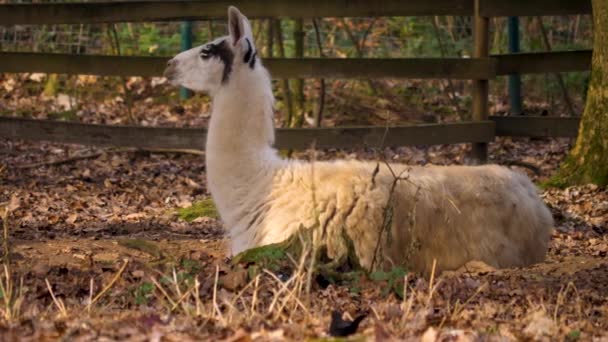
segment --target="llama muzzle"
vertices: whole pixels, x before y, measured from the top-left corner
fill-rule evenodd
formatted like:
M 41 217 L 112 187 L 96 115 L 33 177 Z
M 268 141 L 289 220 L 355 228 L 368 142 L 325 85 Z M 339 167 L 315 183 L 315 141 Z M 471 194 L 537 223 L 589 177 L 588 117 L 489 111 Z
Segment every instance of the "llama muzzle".
M 167 62 L 167 66 L 164 71 L 163 76 L 167 78 L 169 82 L 173 83 L 177 77 L 178 76 L 178 72 L 176 66 L 177 62 L 173 59 L 172 59 Z

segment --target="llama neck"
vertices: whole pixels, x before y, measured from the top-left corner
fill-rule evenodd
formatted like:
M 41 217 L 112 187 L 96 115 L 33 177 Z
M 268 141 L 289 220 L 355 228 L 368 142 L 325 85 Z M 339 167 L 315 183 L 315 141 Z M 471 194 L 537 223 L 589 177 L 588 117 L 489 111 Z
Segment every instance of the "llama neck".
M 281 162 L 272 145 L 274 141 L 273 106 L 274 100 L 269 78 L 265 69 L 260 64 L 253 70 L 244 67 L 233 70 L 228 83 L 215 93 L 206 146 L 206 159 L 208 186 L 222 216 L 228 225 L 238 218 L 234 208 L 237 203 L 242 203 L 244 198 L 250 198 L 255 185 L 266 183 L 263 179 L 268 179 Z

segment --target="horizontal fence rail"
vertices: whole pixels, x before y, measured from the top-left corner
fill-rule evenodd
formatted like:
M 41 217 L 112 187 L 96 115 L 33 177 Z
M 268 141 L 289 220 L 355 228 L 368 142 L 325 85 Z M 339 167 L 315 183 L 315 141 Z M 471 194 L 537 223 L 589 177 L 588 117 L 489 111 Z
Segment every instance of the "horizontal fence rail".
M 576 117 L 544 117 L 532 116 L 528 117 L 524 116 L 494 116 L 490 119 L 496 123 L 496 136 L 503 136 L 538 137 L 569 137 L 573 138 L 577 136 L 579 127 L 580 118 Z
M 411 126 L 381 127 L 318 128 L 286 129 L 278 129 L 276 147 L 281 148 L 306 149 L 314 146 L 320 148 L 343 148 L 446 144 L 472 142 L 486 142 L 494 139 L 495 125 L 491 120 L 484 122 L 469 122 L 445 124 L 430 124 Z M 207 130 L 200 128 L 168 128 L 87 124 L 72 122 L 25 119 L 0 117 L 0 137 L 6 138 L 101 146 L 111 146 L 145 148 L 180 149 L 204 149 Z
M 497 75 L 578 71 L 590 70 L 592 50 L 527 53 L 504 55 L 495 55 L 488 58 L 395 58 L 391 59 L 337 58 L 307 58 L 303 59 L 287 58 L 273 58 L 263 59 L 263 63 L 267 66 L 272 76 L 276 78 L 306 78 L 310 77 L 339 78 L 441 78 L 464 79 L 494 79 Z M 161 76 L 169 57 L 144 57 L 59 54 L 47 53 L 0 52 L 0 72 L 11 72 L 16 73 L 33 72 L 100 75 L 107 76 Z
M 592 14 L 591 0 L 507 0 L 480 0 L 480 6 L 479 11 L 481 16 L 488 17 L 513 16 L 546 16 L 584 14 Z
M 375 59 L 357 58 L 307 58 L 303 59 L 287 58 L 270 58 L 262 60 L 274 78 L 306 78 L 310 77 L 343 78 L 416 78 L 491 79 L 496 75 L 497 62 L 493 59 L 427 58 L 395 58 L 391 59 L 379 58 Z M 41 53 L 0 52 L 0 72 L 33 72 L 100 75 L 107 76 L 161 76 L 170 57 L 152 57 L 84 55 Z
M 278 129 L 276 147 L 281 148 L 305 149 L 314 146 L 320 148 L 387 147 L 391 146 L 426 145 L 485 142 L 493 141 L 495 136 L 566 137 L 576 137 L 579 119 L 575 118 L 521 117 L 491 117 L 489 121 L 386 127 L 310 128 L 302 129 Z M 0 117 L 0 137 L 4 138 L 104 146 L 169 149 L 204 149 L 206 130 L 201 128 L 170 128 L 87 124 L 72 122 Z
M 303 18 L 332 17 L 420 16 L 443 15 L 474 15 L 474 0 L 444 0 L 422 1 L 387 0 L 310 0 L 306 1 L 286 0 L 261 0 L 251 1 L 247 0 L 217 1 L 212 0 L 202 1 L 191 0 L 187 1 L 140 1 L 118 2 L 54 3 L 18 4 L 0 4 L 0 22 L 4 25 L 78 24 L 120 22 L 139 22 L 213 19 L 226 17 L 227 7 L 232 4 L 238 7 L 251 18 L 282 17 Z M 486 17 L 505 16 L 591 14 L 591 0 L 480 0 L 479 14 Z
M 520 53 L 496 55 L 492 56 L 497 59 L 497 75 L 518 74 L 547 73 L 558 72 L 583 71 L 590 70 L 591 66 L 592 50 L 577 50 L 573 51 L 562 51 L 544 52 Z
M 226 18 L 228 5 L 235 5 L 250 18 L 284 17 L 305 18 L 328 17 L 367 17 L 390 16 L 467 15 L 473 14 L 473 0 L 449 0 L 419 1 L 385 0 L 310 0 L 306 1 L 266 0 L 251 1 L 247 0 L 219 1 L 210 0 L 204 1 L 192 0 L 188 1 L 139 1 L 117 2 L 64 3 L 22 4 L 10 4 L 0 6 L 0 22 L 7 25 L 24 24 L 67 24 L 117 22 L 137 22 L 191 20 L 200 20 Z

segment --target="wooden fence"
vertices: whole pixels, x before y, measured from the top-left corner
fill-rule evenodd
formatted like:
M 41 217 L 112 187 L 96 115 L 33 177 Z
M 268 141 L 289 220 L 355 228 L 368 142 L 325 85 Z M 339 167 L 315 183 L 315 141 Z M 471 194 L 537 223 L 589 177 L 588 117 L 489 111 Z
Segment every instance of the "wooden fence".
M 591 59 L 591 50 L 489 55 L 489 18 L 497 16 L 521 16 L 591 14 L 591 0 L 443 0 L 421 1 L 385 0 L 309 0 L 304 2 L 292 0 L 223 1 L 219 0 L 196 1 L 182 0 L 178 1 L 140 1 L 118 2 L 17 4 L 0 4 L 0 22 L 4 25 L 24 25 L 194 20 L 224 18 L 228 5 L 235 5 L 252 18 L 285 17 L 298 18 L 449 15 L 473 16 L 474 44 L 474 58 L 421 58 L 365 59 L 304 58 L 300 59 L 270 58 L 263 61 L 275 78 L 307 78 L 312 77 L 335 78 L 443 78 L 472 80 L 472 122 L 391 127 L 360 127 L 305 129 L 279 129 L 277 139 L 277 148 L 307 148 L 314 142 L 320 147 L 380 146 L 383 140 L 385 146 L 443 144 L 468 142 L 474 144 L 473 152 L 481 161 L 486 159 L 487 145 L 495 136 L 572 137 L 577 135 L 578 118 L 514 117 L 488 117 L 489 81 L 500 75 L 576 71 L 589 70 Z M 127 126 L 111 126 L 0 117 L 0 137 L 71 143 L 148 148 L 204 148 L 205 129 L 156 128 Z M 106 75 L 161 76 L 167 58 L 0 52 L 0 72 L 35 72 Z

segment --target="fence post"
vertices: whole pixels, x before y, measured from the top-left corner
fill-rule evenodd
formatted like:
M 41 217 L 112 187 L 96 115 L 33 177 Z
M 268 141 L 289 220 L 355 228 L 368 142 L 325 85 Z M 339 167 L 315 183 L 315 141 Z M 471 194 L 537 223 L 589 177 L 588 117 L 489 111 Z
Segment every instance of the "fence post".
M 510 115 L 519 115 L 523 112 L 522 108 L 521 87 L 521 79 L 519 74 L 511 74 L 508 81 L 509 87 L 509 93 Z M 519 22 L 519 17 L 509 17 L 508 22 L 509 53 L 516 53 L 520 52 Z
M 186 21 L 181 23 L 181 51 L 188 50 L 192 48 L 192 22 Z M 187 99 L 191 97 L 191 92 L 187 89 L 182 87 L 180 90 L 180 97 L 183 99 Z
M 481 0 L 475 0 L 474 29 L 474 49 L 473 58 L 489 58 L 489 18 L 480 16 L 480 4 Z M 478 79 L 473 81 L 472 94 L 472 117 L 474 121 L 482 121 L 488 119 L 488 111 L 489 81 L 486 79 Z M 474 143 L 472 147 L 472 157 L 479 163 L 485 163 L 487 160 L 487 143 Z

